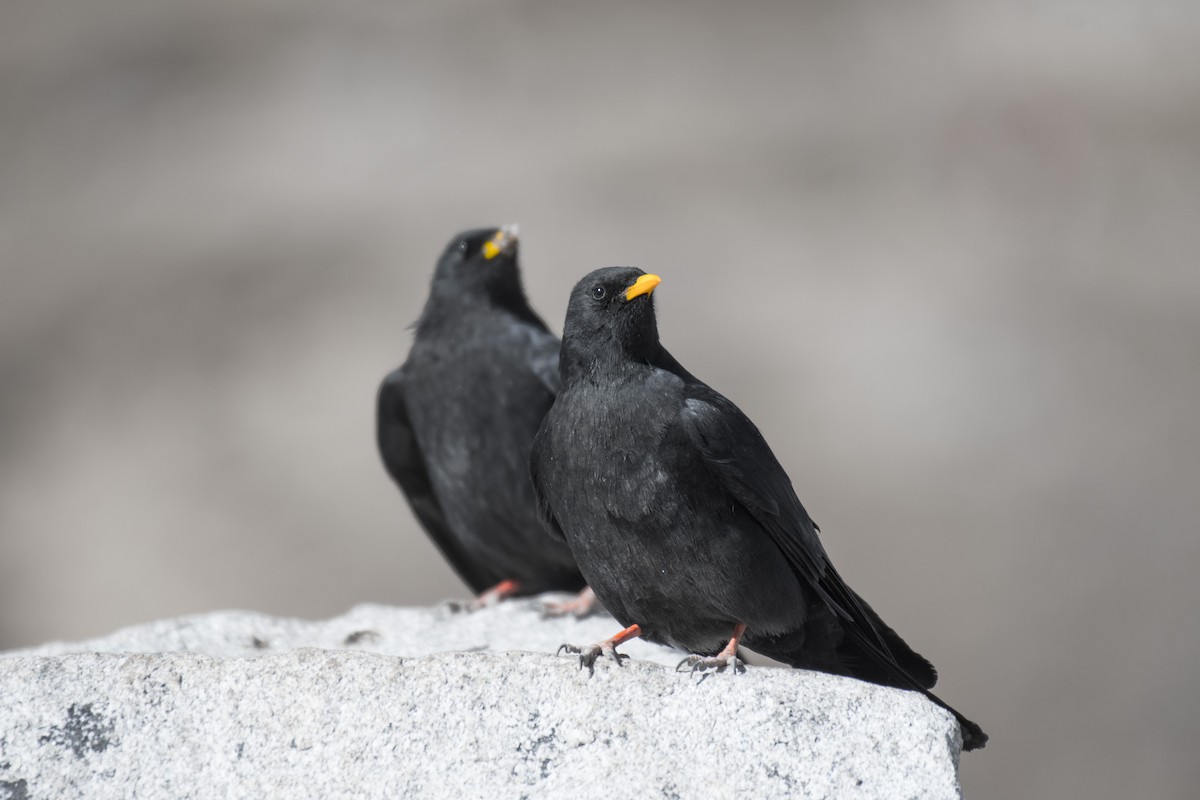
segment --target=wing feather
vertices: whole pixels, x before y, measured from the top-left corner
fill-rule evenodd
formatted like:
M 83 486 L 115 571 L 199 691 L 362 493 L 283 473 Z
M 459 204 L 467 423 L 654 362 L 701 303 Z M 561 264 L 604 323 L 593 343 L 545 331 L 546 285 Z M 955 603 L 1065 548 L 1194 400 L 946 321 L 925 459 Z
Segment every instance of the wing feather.
M 377 445 L 387 471 L 400 488 L 414 514 L 431 539 L 461 578 L 478 594 L 497 582 L 462 551 L 451 529 L 433 488 L 410 421 L 404 398 L 403 367 L 389 374 L 381 384 L 377 399 Z
M 854 594 L 831 565 L 820 541 L 817 527 L 798 498 L 789 478 L 756 426 L 729 399 L 699 381 L 687 385 L 681 420 L 691 440 L 728 492 L 749 511 L 771 537 L 796 571 L 835 612 L 882 652 L 892 655 L 888 645 Z
M 530 477 L 534 492 L 538 517 L 549 536 L 561 542 L 566 542 L 565 534 L 553 512 L 547 495 L 542 486 L 541 463 L 546 445 L 546 439 L 550 436 L 545 419 L 542 424 L 534 440 L 530 458 Z M 548 421 L 553 410 L 545 417 Z

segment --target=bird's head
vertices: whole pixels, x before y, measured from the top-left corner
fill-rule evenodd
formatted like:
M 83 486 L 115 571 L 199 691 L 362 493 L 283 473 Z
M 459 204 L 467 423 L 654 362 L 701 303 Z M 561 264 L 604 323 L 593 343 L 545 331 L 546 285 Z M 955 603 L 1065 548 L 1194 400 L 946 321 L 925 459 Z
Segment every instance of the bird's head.
M 634 267 L 609 267 L 592 271 L 574 287 L 569 300 L 564 328 L 563 369 L 568 370 L 621 359 L 645 361 L 660 349 L 652 293 L 662 279 Z
M 439 260 L 433 277 L 433 292 L 449 301 L 467 302 L 475 300 L 488 300 L 500 305 L 525 304 L 518 266 L 518 233 L 516 224 L 499 228 L 483 228 L 466 231 L 455 236 L 447 246 Z

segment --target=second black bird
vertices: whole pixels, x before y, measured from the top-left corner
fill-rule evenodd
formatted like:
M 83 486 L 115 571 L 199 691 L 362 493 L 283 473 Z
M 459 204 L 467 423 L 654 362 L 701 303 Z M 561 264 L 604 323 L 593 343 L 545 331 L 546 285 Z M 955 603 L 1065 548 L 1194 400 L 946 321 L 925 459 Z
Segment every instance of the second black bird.
M 685 661 L 697 669 L 737 667 L 737 644 L 792 665 L 918 691 L 957 716 L 967 750 L 981 747 L 988 738 L 980 728 L 929 692 L 938 676 L 930 663 L 911 649 L 838 575 L 819 540 L 818 530 L 797 497 L 790 480 L 756 427 L 732 402 L 690 374 L 660 345 L 651 294 L 660 279 L 633 268 L 607 268 L 590 273 L 571 292 L 561 351 L 562 390 L 538 432 L 531 459 L 531 472 L 546 528 L 570 545 L 582 572 L 602 604 L 626 629 L 611 639 L 587 647 L 565 646 L 589 665 L 604 653 L 618 658 L 616 645 L 638 636 L 700 654 Z
M 527 466 L 533 437 L 558 388 L 558 341 L 528 304 L 519 278 L 516 229 L 469 230 L 452 239 L 438 263 L 406 362 L 384 379 L 377 397 L 377 443 L 386 468 L 402 490 L 416 517 L 460 577 L 478 594 L 491 589 L 494 596 L 534 594 L 551 590 L 576 591 L 585 584 L 566 545 L 547 536 L 538 521 Z

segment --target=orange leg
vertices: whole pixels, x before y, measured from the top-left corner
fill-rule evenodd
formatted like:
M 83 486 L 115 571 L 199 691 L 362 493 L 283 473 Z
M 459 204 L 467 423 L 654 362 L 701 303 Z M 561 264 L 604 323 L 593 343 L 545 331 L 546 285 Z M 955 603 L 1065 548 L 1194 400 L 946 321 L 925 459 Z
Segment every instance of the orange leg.
M 469 612 L 477 611 L 497 603 L 504 599 L 513 595 L 520 590 L 520 583 L 515 580 L 504 580 L 465 603 L 458 601 L 447 601 L 446 605 L 454 612 L 464 611 Z
M 622 643 L 641 636 L 642 632 L 639 625 L 635 624 L 626 628 L 614 636 L 592 645 L 583 647 L 567 644 L 560 646 L 558 653 L 566 652 L 580 654 L 580 669 L 587 665 L 590 673 L 594 673 L 594 664 L 601 655 L 610 655 L 620 666 L 623 659 L 629 659 L 627 655 L 617 653 L 615 648 Z
M 559 603 L 549 602 L 543 606 L 542 613 L 543 618 L 551 618 L 572 615 L 579 619 L 588 617 L 600 607 L 593 591 L 590 587 L 586 587 L 569 601 Z
M 745 667 L 736 655 L 739 642 L 746 629 L 746 624 L 737 622 L 732 636 L 727 645 L 716 656 L 708 656 L 692 655 L 682 660 L 677 667 L 677 672 L 685 665 L 691 666 L 691 673 L 714 668 L 719 672 L 724 671 L 728 666 L 733 666 L 735 673 L 745 671 Z

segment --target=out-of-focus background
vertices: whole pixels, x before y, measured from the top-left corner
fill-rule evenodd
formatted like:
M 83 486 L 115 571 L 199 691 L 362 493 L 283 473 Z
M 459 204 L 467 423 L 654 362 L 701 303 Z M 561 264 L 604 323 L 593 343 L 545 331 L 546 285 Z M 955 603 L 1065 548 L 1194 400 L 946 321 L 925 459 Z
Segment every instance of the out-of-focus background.
M 466 593 L 424 538 L 377 461 L 372 435 L 376 383 L 404 358 L 436 255 L 459 228 L 519 221 L 528 295 L 557 330 L 572 283 L 596 266 L 633 263 L 665 277 L 656 295 L 663 339 L 686 366 L 738 402 L 765 432 L 818 522 L 840 572 L 943 673 L 940 693 L 992 733 L 988 749 L 962 759 L 968 797 L 1191 797 L 1200 779 L 1200 624 L 1200 264 L 1200 6 L 1189 2 L 683 3 L 442 0 L 415 3 L 240 0 L 172 3 L 11 1 L 0 9 L 0 649 L 95 634 L 153 618 L 232 607 L 308 617 L 332 616 L 359 602 L 428 603 Z

